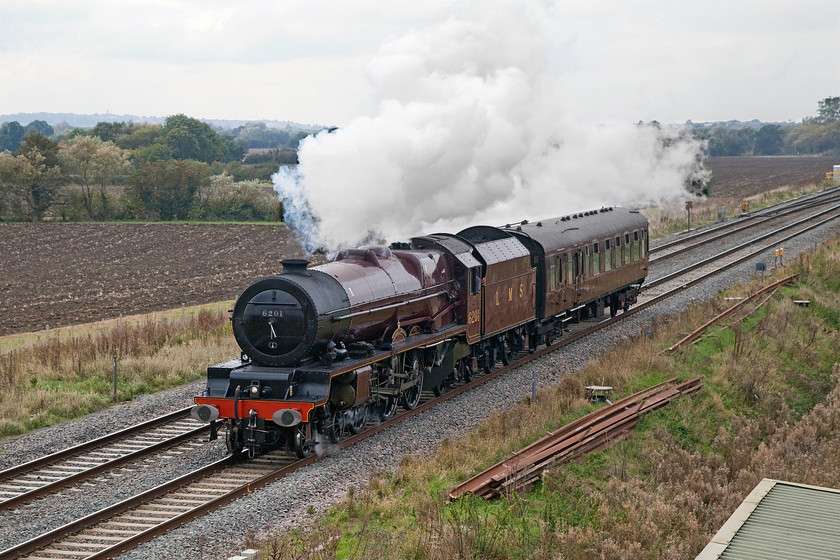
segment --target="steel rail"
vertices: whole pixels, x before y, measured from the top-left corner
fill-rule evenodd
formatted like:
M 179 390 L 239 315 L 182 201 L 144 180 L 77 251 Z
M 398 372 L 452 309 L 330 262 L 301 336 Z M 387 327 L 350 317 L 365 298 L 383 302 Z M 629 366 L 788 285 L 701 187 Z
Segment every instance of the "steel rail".
M 218 471 L 234 461 L 230 455 L 216 462 L 115 504 L 24 542 L 0 552 L 0 560 L 11 560 L 20 556 L 31 553 L 69 535 L 76 533 L 148 501 L 155 499 L 181 487 Z
M 811 204 L 804 208 L 800 207 L 784 211 L 774 215 L 766 217 L 760 220 L 744 224 L 729 224 L 740 226 L 733 229 L 727 229 L 727 231 L 708 237 L 708 233 L 713 233 L 718 230 L 707 230 L 702 234 L 691 237 L 693 238 L 703 238 L 702 240 L 691 244 L 686 244 L 682 241 L 664 246 L 660 246 L 649 251 L 650 255 L 658 252 L 665 248 L 675 245 L 683 245 L 683 247 L 664 254 L 656 258 L 650 259 L 650 263 L 658 262 L 675 256 L 683 254 L 703 245 L 722 239 L 730 235 L 746 231 L 780 218 L 793 214 L 800 213 L 815 206 L 819 206 L 840 200 L 840 196 L 836 196 L 828 200 L 824 200 L 819 203 Z
M 821 205 L 833 200 L 840 194 L 840 187 L 834 187 L 810 197 L 803 197 L 782 202 L 751 213 L 747 216 L 737 217 L 738 220 L 751 220 L 755 218 L 763 218 L 760 223 L 798 211 L 803 209 L 802 206 L 808 207 Z M 715 226 L 696 230 L 694 234 L 688 234 L 681 238 L 650 248 L 649 253 L 653 254 L 674 246 L 683 244 L 687 241 L 702 237 L 720 230 L 729 228 L 740 223 L 735 220 Z M 748 224 L 746 228 L 750 227 L 756 224 Z M 739 229 L 729 233 L 741 231 Z M 821 200 L 825 198 L 830 200 Z
M 180 417 L 185 417 L 189 415 L 191 407 L 187 407 L 141 423 L 106 435 L 24 463 L 7 469 L 0 472 L 0 481 L 13 477 L 79 454 L 118 440 L 124 439 L 129 436 L 172 421 Z
M 704 266 L 731 254 L 750 247 L 758 242 L 769 238 L 825 215 L 840 210 L 840 205 L 836 205 L 761 235 L 715 255 L 692 264 L 685 268 L 670 274 L 645 282 L 642 287 L 642 291 L 650 290 L 654 287 L 674 279 L 685 273 Z M 777 240 L 772 244 L 762 248 L 756 252 L 762 252 L 776 244 L 783 242 L 839 217 L 835 215 L 827 219 L 797 231 L 790 235 Z
M 209 424 L 201 424 L 196 428 L 129 453 L 119 456 L 78 472 L 10 498 L 0 501 L 0 511 L 8 510 L 35 499 L 48 494 L 95 475 L 115 468 L 145 456 L 198 436 L 203 433 L 209 431 Z

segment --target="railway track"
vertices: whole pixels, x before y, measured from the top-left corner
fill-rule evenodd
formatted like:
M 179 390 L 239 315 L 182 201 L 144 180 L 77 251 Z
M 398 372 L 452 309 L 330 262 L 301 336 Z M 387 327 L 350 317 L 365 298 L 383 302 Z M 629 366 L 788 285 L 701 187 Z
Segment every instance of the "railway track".
M 752 213 L 746 216 L 707 228 L 699 229 L 693 233 L 686 234 L 673 241 L 653 247 L 649 251 L 651 264 L 686 253 L 704 245 L 727 238 L 732 235 L 744 233 L 760 227 L 765 227 L 777 220 L 784 218 L 789 219 L 816 208 L 836 205 L 840 200 L 840 187 L 810 197 L 805 200 L 790 201 Z
M 177 479 L 1 552 L 0 560 L 23 557 L 48 559 L 67 558 L 111 558 L 258 489 L 320 459 L 316 454 L 300 461 L 279 452 L 261 457 L 247 464 L 237 464 L 229 457 Z M 476 387 L 583 338 L 628 318 L 645 309 L 739 263 L 764 252 L 781 242 L 840 217 L 840 206 L 833 207 L 760 236 L 765 242 L 761 246 L 754 240 L 695 264 L 679 272 L 658 278 L 645 285 L 644 298 L 635 307 L 610 319 L 587 320 L 570 326 L 570 332 L 561 339 L 530 354 L 520 354 L 509 366 L 500 366 L 468 383 L 460 382 L 453 385 L 448 392 L 438 397 L 424 391 L 420 404 L 414 410 L 402 411 L 389 420 L 371 425 L 361 433 L 345 438 L 334 446 L 335 450 L 346 448 Z
M 0 472 L 0 512 L 6 511 L 94 476 L 178 444 L 195 445 L 194 440 L 209 430 L 209 426 L 198 422 L 190 417 L 188 407 L 140 424 L 31 461 Z

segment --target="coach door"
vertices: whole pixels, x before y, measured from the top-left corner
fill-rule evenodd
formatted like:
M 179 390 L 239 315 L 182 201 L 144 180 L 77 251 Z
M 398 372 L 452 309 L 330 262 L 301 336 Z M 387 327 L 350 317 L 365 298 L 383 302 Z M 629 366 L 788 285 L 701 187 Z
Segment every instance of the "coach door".
M 480 339 L 481 335 L 482 317 L 482 297 L 481 290 L 482 282 L 481 265 L 467 269 L 467 334 L 468 342 L 472 343 Z
M 569 273 L 571 277 L 571 285 L 574 291 L 574 300 L 573 304 L 577 304 L 581 299 L 582 284 L 584 271 L 583 268 L 583 254 L 581 249 L 576 249 L 569 253 L 570 259 Z

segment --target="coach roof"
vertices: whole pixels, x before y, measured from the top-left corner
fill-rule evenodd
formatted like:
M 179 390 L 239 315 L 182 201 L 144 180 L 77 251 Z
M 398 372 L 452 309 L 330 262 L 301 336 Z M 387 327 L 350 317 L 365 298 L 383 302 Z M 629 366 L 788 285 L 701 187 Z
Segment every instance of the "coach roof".
M 647 228 L 649 222 L 640 212 L 621 208 L 602 208 L 604 209 L 537 221 L 511 225 L 503 229 L 514 235 L 532 239 L 548 251 L 560 249 L 605 238 L 611 238 L 627 232 Z

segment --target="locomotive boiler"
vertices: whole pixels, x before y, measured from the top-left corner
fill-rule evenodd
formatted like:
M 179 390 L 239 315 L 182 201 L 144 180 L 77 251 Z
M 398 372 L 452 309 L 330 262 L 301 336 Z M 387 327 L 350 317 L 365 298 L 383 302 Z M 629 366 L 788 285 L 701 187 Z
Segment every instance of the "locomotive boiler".
M 194 400 L 193 416 L 214 426 L 221 420 L 230 452 L 251 455 L 273 448 L 285 446 L 304 458 L 320 441 L 338 442 L 344 434 L 360 432 L 371 417 L 388 420 L 400 405 L 408 410 L 417 406 L 423 389 L 442 394 L 456 379 L 470 380 L 478 371 L 490 371 L 498 361 L 508 364 L 515 352 L 550 343 L 560 336 L 568 322 L 603 315 L 607 307 L 612 315 L 633 303 L 647 272 L 647 221 L 641 214 L 618 208 L 603 209 L 530 223 L 525 221 L 503 227 L 475 226 L 454 234 L 441 233 L 413 238 L 407 243 L 342 250 L 331 263 L 310 267 L 305 260 L 284 260 L 282 274 L 258 280 L 245 289 L 235 303 L 231 317 L 234 335 L 242 356 L 208 368 L 206 390 Z

